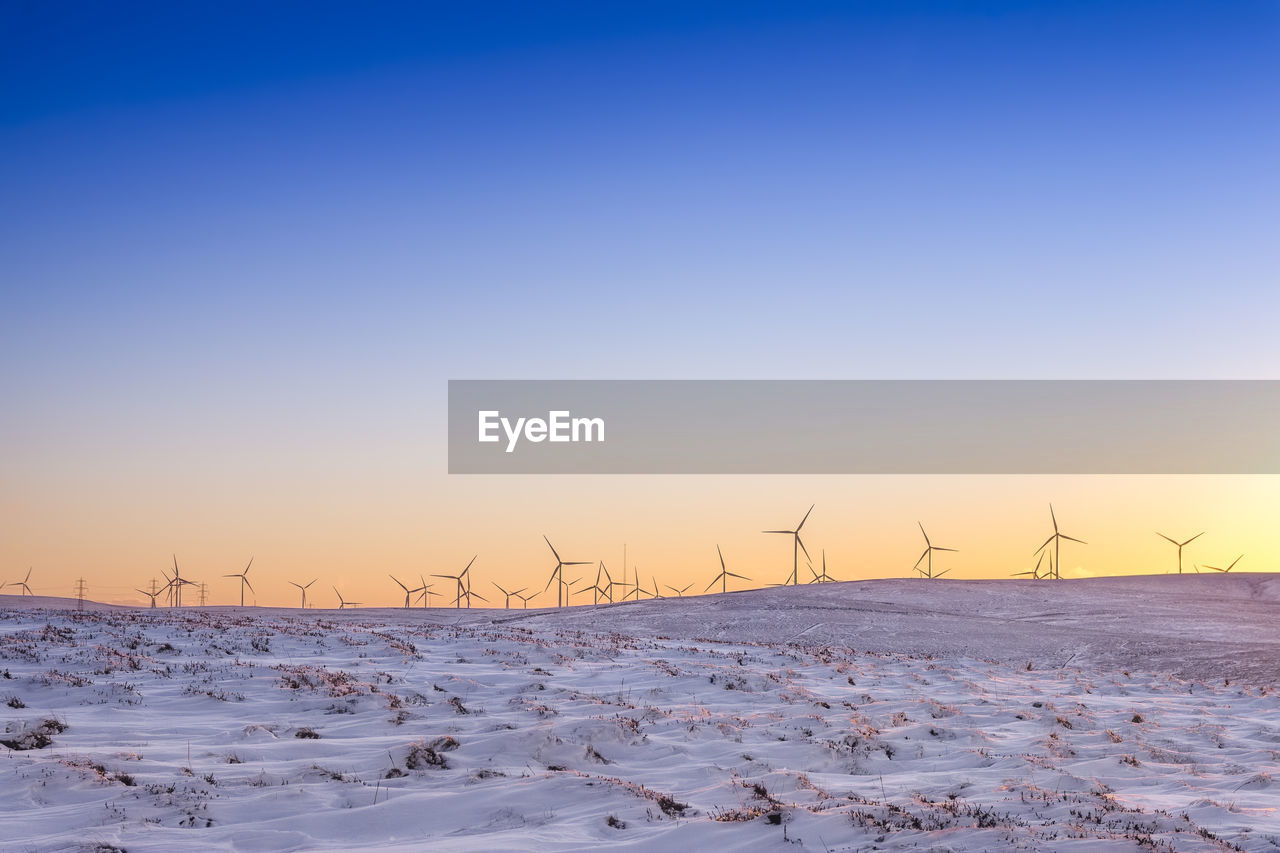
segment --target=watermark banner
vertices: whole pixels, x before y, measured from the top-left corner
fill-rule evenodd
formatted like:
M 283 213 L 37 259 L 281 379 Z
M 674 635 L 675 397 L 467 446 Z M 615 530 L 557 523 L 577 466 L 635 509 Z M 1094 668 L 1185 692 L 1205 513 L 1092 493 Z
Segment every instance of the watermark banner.
M 449 472 L 462 474 L 1280 474 L 1280 380 L 450 380 L 448 388 Z

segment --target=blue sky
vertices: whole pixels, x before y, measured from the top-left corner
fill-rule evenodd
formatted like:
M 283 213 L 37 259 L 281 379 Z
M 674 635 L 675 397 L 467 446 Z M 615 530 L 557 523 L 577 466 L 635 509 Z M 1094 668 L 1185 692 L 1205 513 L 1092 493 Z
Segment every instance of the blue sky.
M 152 490 L 175 470 L 232 482 L 276 465 L 283 480 L 346 458 L 363 490 L 400 465 L 443 493 L 462 487 L 443 478 L 444 381 L 451 377 L 988 377 L 1272 377 L 1278 359 L 1280 178 L 1280 7 L 1273 2 L 736 4 L 269 4 L 7 4 L 0 14 L 0 394 L 0 444 L 12 459 L 7 494 L 58 487 L 106 494 L 112 476 Z
M 1275 349 L 1264 338 L 1274 300 L 1279 9 L 1273 4 L 730 4 L 375 5 L 279 4 L 266 16 L 249 5 L 10 10 L 0 128 L 10 289 L 6 338 L 25 349 L 58 329 L 71 348 L 39 367 L 67 371 L 95 345 L 148 360 L 159 353 L 133 336 L 168 344 L 167 365 L 228 371 L 325 367 L 416 361 L 431 375 L 1113 375 L 1249 375 Z

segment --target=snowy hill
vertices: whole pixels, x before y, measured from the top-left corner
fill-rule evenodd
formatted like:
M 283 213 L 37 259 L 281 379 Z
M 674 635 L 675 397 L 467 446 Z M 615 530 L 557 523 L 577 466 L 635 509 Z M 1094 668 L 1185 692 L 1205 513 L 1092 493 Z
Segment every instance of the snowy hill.
M 167 851 L 192 844 L 212 850 L 485 850 L 686 849 L 1207 850 L 1276 850 L 1280 834 L 1274 774 L 1280 742 L 1280 694 L 1276 693 L 1278 580 L 1273 574 L 1045 582 L 869 581 L 555 611 L 197 609 L 155 610 L 94 606 L 77 613 L 71 600 L 0 597 L 1 837 L 6 849 Z

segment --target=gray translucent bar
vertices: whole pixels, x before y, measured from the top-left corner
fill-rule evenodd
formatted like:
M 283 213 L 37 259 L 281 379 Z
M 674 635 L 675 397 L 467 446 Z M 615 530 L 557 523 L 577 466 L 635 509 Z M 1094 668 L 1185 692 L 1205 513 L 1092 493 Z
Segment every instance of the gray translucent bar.
M 1280 380 L 847 380 L 781 381 L 759 380 L 450 380 L 449 385 L 449 472 L 459 474 L 1280 474 Z M 480 442 L 480 412 L 498 412 L 513 425 L 519 417 L 546 419 L 554 411 L 603 422 L 603 441 L 532 441 L 522 437 L 512 446 L 504 429 L 496 427 L 497 441 Z M 584 420 L 580 437 L 596 437 Z

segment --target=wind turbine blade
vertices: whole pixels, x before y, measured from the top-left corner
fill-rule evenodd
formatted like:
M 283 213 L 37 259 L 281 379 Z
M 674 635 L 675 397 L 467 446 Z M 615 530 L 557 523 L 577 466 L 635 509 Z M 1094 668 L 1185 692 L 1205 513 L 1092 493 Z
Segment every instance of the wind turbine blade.
M 813 504 L 807 512 L 795 531 L 798 534 L 801 529 L 814 508 L 817 504 Z
M 551 543 L 544 533 L 544 539 L 547 543 L 550 549 L 558 562 L 561 562 L 559 555 L 551 544 Z
M 461 575 L 465 575 L 467 573 L 478 557 L 478 554 L 473 556 L 464 569 Z
M 247 575 L 247 573 L 252 565 L 254 559 L 255 558 L 251 556 L 251 558 L 244 571 Z
M 796 531 L 788 530 L 766 530 L 761 533 L 770 534 L 790 534 L 794 535 Z
M 807 559 L 811 559 L 804 544 L 797 531 L 795 538 L 801 549 L 805 554 Z
M 927 548 L 925 550 L 915 563 L 912 569 L 918 569 L 920 563 L 924 561 L 928 555 L 930 550 L 931 549 Z
M 1179 543 L 1175 540 L 1168 536 L 1157 531 L 1155 534 L 1177 546 L 1180 546 L 1186 543 Z
M 247 578 L 242 576 L 242 580 L 244 584 L 248 587 L 250 591 L 256 593 L 256 592 Z
M 1055 533 L 1054 535 L 1049 537 L 1033 554 L 1038 554 L 1046 548 L 1054 539 L 1058 534 Z
M 745 580 L 750 580 L 750 578 L 735 573 L 727 572 L 728 576 L 737 578 Z
M 720 547 L 717 543 L 717 550 L 722 567 L 722 571 L 727 571 L 726 567 L 722 552 Z
M 940 577 L 944 575 L 950 571 L 950 569 L 945 569 L 935 574 L 934 577 Z
M 1244 555 L 1242 554 L 1235 559 L 1224 571 L 1229 572 L 1240 560 Z
M 1058 531 L 1058 527 L 1052 504 L 1050 504 L 1051 518 L 1053 522 L 1053 526 L 1056 533 Z
M 1201 533 L 1199 533 L 1182 543 L 1181 542 L 1181 546 L 1184 546 L 1188 544 L 1198 538 L 1204 534 L 1203 530 Z
M 927 533 L 923 527 L 922 523 L 918 521 L 918 525 L 926 542 L 926 545 L 931 547 L 931 543 L 927 534 Z
M 469 590 L 467 592 L 468 597 L 474 597 L 486 602 L 486 604 L 488 600 L 478 593 L 475 593 Z
M 710 591 L 715 584 L 721 580 L 721 576 L 717 576 L 712 582 L 710 582 L 704 591 Z
M 948 552 L 958 552 L 958 549 L 942 547 L 940 546 L 933 546 L 933 550 L 943 551 Z
M 1059 534 L 1060 538 L 1081 544 L 1089 544 L 1083 540 L 1061 534 Z

